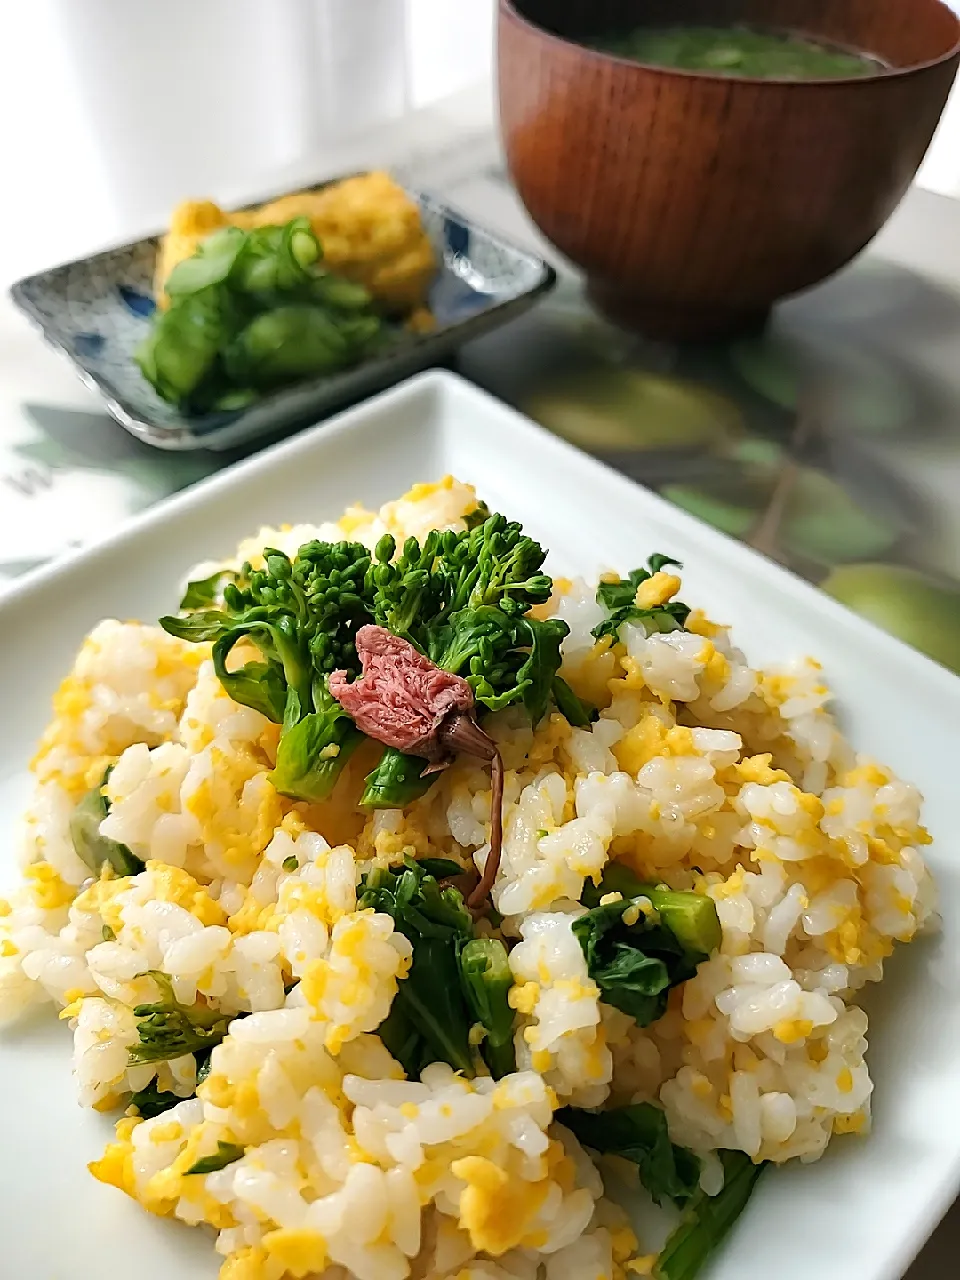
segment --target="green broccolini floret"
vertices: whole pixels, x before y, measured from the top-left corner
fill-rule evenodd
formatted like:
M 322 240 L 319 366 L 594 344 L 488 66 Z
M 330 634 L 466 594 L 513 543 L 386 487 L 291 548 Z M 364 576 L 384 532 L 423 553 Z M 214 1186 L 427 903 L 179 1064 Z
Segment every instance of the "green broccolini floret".
M 442 669 L 466 678 L 480 707 L 494 711 L 521 702 L 534 724 L 542 717 L 559 684 L 560 646 L 569 629 L 560 619 L 540 620 L 528 616 L 530 608 L 549 599 L 553 580 L 541 570 L 547 552 L 515 523 L 496 513 L 465 533 L 431 531 L 422 544 L 408 538 L 397 560 L 395 541 L 387 535 L 378 545 L 371 575 L 376 587 L 375 622 L 410 641 Z M 425 762 L 389 747 L 368 779 L 362 802 L 369 807 L 401 807 L 429 789 L 430 779 L 421 777 Z
M 540 571 L 547 554 L 543 548 L 522 531 L 522 526 L 495 513 L 467 532 L 431 531 L 421 546 L 415 538 L 408 538 L 396 560 L 394 538 L 385 535 L 376 549 L 377 566 L 373 572 L 376 588 L 376 623 L 410 640 L 427 653 L 429 637 L 453 615 L 462 610 L 492 605 L 510 617 L 517 617 L 550 598 L 552 579 Z
M 170 1060 L 192 1053 L 203 1053 L 223 1041 L 233 1017 L 198 1003 L 188 1007 L 175 999 L 171 978 L 159 970 L 151 970 L 143 975 L 152 978 L 160 992 L 160 1000 L 135 1006 L 133 1012 L 138 1021 L 139 1043 L 130 1048 L 129 1061 L 131 1066 Z
M 359 543 L 313 541 L 302 546 L 294 560 L 274 549 L 265 549 L 263 569 L 245 564 L 237 576 L 222 587 L 222 606 L 159 620 L 164 630 L 185 640 L 212 641 L 214 666 L 222 685 L 235 701 L 251 707 L 284 726 L 272 779 L 279 792 L 312 802 L 326 798 L 347 761 L 362 739 L 351 720 L 329 693 L 326 679 L 334 669 L 358 670 L 354 637 L 359 627 L 371 620 L 364 582 L 371 563 L 369 552 Z M 232 651 L 242 641 L 250 641 L 260 652 L 262 661 L 248 661 L 236 668 L 228 665 Z M 210 580 L 190 587 L 186 598 L 198 598 Z
M 582 724 L 590 715 L 557 676 L 566 623 L 529 617 L 529 609 L 549 599 L 553 581 L 542 572 L 545 550 L 505 516 L 490 513 L 463 531 L 432 531 L 421 541 L 410 537 L 399 550 L 389 534 L 380 541 L 373 556 L 361 543 L 310 541 L 292 558 L 267 548 L 262 569 L 245 564 L 237 574 L 224 570 L 189 585 L 180 608 L 193 611 L 159 620 L 166 631 L 185 640 L 212 642 L 216 674 L 231 697 L 283 725 L 272 782 L 282 794 L 312 802 L 326 798 L 362 737 L 347 714 L 330 695 L 326 680 L 334 669 L 358 675 L 355 635 L 361 626 L 373 622 L 410 641 L 441 668 L 466 678 L 481 709 L 496 710 L 519 702 L 536 723 L 553 699 Z M 421 776 L 425 762 L 388 748 L 369 778 L 362 802 L 370 807 L 402 807 L 428 790 L 432 780 Z M 233 650 L 244 640 L 259 649 L 259 659 L 231 665 Z

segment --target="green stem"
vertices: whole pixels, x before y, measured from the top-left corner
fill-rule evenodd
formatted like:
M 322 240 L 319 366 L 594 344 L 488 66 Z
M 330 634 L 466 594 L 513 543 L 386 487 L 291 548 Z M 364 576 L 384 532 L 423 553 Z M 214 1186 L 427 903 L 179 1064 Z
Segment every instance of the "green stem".
M 403 753 L 397 749 L 387 747 L 376 766 L 366 778 L 361 803 L 365 808 L 378 809 L 403 808 L 424 795 L 436 780 L 436 774 L 421 775 L 428 762 L 421 758 Z
M 654 1280 L 695 1280 L 708 1260 L 722 1242 L 745 1207 L 765 1166 L 755 1164 L 744 1152 L 724 1151 L 720 1153 L 724 1168 L 725 1180 L 723 1188 L 716 1196 L 710 1197 L 699 1191 L 690 1202 L 679 1225 L 670 1236 L 654 1267 Z

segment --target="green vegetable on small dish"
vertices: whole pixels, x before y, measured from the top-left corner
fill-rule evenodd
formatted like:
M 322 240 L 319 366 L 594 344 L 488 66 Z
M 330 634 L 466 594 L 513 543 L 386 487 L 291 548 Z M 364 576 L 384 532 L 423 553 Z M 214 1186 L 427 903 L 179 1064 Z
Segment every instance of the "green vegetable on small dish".
M 263 392 L 308 378 L 330 375 L 359 361 L 383 338 L 383 326 L 368 292 L 361 286 L 333 275 L 322 266 L 322 248 L 307 219 L 299 217 L 284 225 L 245 230 L 235 227 L 221 228 L 202 242 L 193 256 L 177 264 L 165 285 L 170 306 L 155 313 L 150 333 L 134 355 L 143 375 L 164 399 L 188 412 L 236 410 L 257 399 Z

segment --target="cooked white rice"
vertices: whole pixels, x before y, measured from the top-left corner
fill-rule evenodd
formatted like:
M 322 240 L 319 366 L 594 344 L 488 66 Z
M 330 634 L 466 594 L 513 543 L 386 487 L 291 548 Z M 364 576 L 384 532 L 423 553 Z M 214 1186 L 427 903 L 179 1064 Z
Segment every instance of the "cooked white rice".
M 152 1080 L 186 1100 L 151 1121 L 125 1115 L 94 1173 L 156 1213 L 213 1226 L 224 1280 L 353 1275 L 362 1280 L 457 1277 L 465 1280 L 605 1280 L 648 1269 L 651 1258 L 604 1193 L 599 1174 L 574 1138 L 551 1119 L 558 1106 L 653 1100 L 665 1107 L 672 1139 L 701 1155 L 732 1147 L 758 1160 L 818 1159 L 833 1134 L 868 1132 L 872 1084 L 865 1060 L 867 1021 L 855 993 L 882 976 L 884 960 L 932 917 L 935 891 L 923 860 L 918 791 L 846 745 L 827 708 L 829 695 L 815 661 L 756 671 L 718 625 L 695 613 L 684 632 L 650 636 L 627 624 L 616 646 L 589 636 L 600 615 L 592 585 L 558 580 L 551 606 L 571 625 L 562 672 L 577 692 L 603 708 L 597 724 L 577 730 L 555 713 L 534 730 L 514 711 L 487 720 L 506 765 L 504 853 L 493 896 L 511 947 L 518 1072 L 501 1080 L 465 1079 L 438 1063 L 410 1082 L 374 1034 L 410 964 L 410 945 L 388 916 L 355 909 L 362 872 L 412 853 L 483 863 L 488 851 L 490 780 L 482 766 L 462 759 L 410 809 L 365 815 L 354 802 L 369 761 L 359 753 L 330 803 L 314 807 L 279 797 L 269 782 L 279 728 L 224 694 L 203 646 L 184 644 L 152 626 L 106 620 L 92 631 L 54 701 L 54 717 L 33 763 L 37 787 L 23 826 L 23 886 L 0 906 L 0 1020 L 48 1001 L 73 1028 L 75 1081 L 82 1106 L 120 1110 Z M 647 879 L 711 895 L 722 921 L 723 947 L 671 998 L 667 1015 L 645 1029 L 600 1000 L 571 927 L 583 888 L 615 856 Z M 253 1015 L 234 1022 L 197 1094 L 194 1058 L 129 1068 L 128 1049 L 137 1039 L 134 1005 L 157 997 L 148 969 L 170 974 L 177 1000 Z M 311 537 L 363 540 L 459 527 L 476 502 L 473 489 L 452 480 L 418 487 L 376 515 L 353 507 L 338 524 L 263 531 L 239 549 L 237 564 L 270 544 L 291 552 Z M 139 876 L 91 881 L 68 836 L 69 813 L 110 763 L 110 812 L 101 829 L 147 863 Z M 203 1177 L 184 1173 L 222 1140 L 245 1148 L 243 1158 Z M 703 1185 L 716 1191 L 716 1160 L 705 1159 Z

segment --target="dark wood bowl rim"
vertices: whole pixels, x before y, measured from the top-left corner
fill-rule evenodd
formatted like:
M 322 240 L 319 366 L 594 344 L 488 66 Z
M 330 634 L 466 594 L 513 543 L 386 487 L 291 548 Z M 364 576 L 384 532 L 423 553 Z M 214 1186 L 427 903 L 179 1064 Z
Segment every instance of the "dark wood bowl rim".
M 948 51 L 934 59 L 901 67 L 886 68 L 868 76 L 848 76 L 817 79 L 762 78 L 669 67 L 654 63 L 647 63 L 610 52 L 594 49 L 575 40 L 561 36 L 535 23 L 519 12 L 513 0 L 499 0 L 500 12 L 509 16 L 513 21 L 552 43 L 576 49 L 589 58 L 633 68 L 639 72 L 673 76 L 686 80 L 698 80 L 727 83 L 743 83 L 755 86 L 764 85 L 801 91 L 831 86 L 867 85 L 918 74 L 948 62 L 960 55 L 960 17 L 941 0 L 935 0 L 954 19 L 958 40 Z

